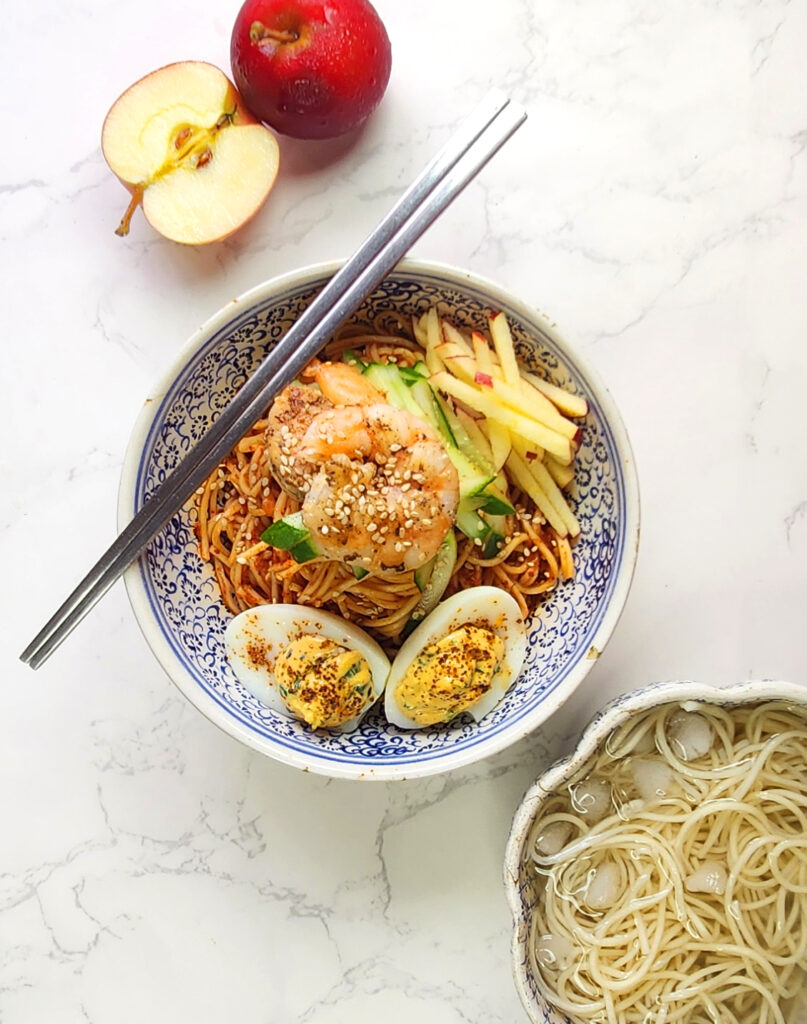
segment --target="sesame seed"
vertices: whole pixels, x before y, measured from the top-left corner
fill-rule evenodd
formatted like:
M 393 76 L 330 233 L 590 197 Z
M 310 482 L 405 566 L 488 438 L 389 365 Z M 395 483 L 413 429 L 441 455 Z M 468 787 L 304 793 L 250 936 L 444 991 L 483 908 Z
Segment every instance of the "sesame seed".
M 329 527 L 326 525 L 322 525 L 320 529 L 320 531 L 323 535 L 327 535 L 329 531 Z
M 367 529 L 368 532 L 371 533 L 375 532 L 377 529 L 377 525 L 372 522 L 368 524 Z

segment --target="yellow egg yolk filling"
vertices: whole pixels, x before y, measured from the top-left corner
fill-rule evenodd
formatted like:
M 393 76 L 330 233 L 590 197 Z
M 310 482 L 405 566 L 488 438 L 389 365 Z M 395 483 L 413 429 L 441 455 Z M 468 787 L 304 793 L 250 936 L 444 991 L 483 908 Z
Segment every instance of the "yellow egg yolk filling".
M 489 628 L 466 623 L 441 638 L 426 645 L 418 654 L 395 689 L 395 699 L 402 713 L 417 725 L 428 726 L 447 722 L 474 706 L 490 689 L 503 660 L 504 644 L 502 638 Z
M 278 657 L 274 669 L 280 695 L 291 715 L 314 728 L 337 728 L 357 716 L 373 699 L 373 682 L 370 667 L 366 659 L 360 652 L 346 649 L 334 641 L 317 635 L 303 635 L 290 643 Z

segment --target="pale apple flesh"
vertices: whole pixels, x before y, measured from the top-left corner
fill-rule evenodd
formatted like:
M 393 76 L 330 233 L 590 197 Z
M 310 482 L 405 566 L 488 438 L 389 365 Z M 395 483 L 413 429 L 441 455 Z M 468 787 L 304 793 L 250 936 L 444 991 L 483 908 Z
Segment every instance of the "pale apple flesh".
M 275 180 L 279 162 L 278 144 L 273 134 L 247 114 L 233 85 L 217 67 L 201 62 L 183 62 L 165 67 L 138 81 L 115 102 L 105 121 L 102 134 L 102 150 L 109 166 L 132 193 L 132 200 L 117 231 L 126 234 L 132 214 L 141 203 L 147 220 L 165 237 L 187 244 L 199 244 L 224 238 L 244 223 L 260 208 Z

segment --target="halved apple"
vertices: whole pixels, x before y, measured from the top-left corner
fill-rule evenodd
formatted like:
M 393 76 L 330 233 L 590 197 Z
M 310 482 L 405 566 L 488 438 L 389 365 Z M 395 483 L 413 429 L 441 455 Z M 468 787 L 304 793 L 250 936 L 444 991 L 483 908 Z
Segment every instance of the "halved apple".
M 275 136 L 248 113 L 235 87 L 220 69 L 206 62 L 185 62 L 168 65 L 142 78 L 121 95 L 109 111 L 102 129 L 102 151 L 110 168 L 133 195 L 116 234 L 126 235 L 135 209 L 141 204 L 146 218 L 158 232 L 175 241 L 187 244 L 200 244 L 222 239 L 244 224 L 262 205 L 276 178 L 279 162 L 279 148 Z

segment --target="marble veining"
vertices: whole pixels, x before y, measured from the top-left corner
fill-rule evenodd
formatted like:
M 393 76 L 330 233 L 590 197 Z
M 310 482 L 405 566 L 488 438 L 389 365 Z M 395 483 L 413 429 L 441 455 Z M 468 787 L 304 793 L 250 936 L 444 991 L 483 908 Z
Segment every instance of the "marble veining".
M 1 1024 L 167 1024 L 237 1020 L 247 1024 L 515 1024 L 524 1018 L 509 975 L 509 923 L 500 878 L 509 819 L 527 786 L 610 697 L 653 680 L 684 678 L 720 683 L 752 678 L 806 679 L 807 440 L 799 422 L 806 392 L 807 92 L 802 88 L 807 6 L 784 0 L 685 3 L 501 0 L 376 2 L 393 40 L 393 75 L 385 101 L 360 136 L 315 147 L 283 139 L 278 186 L 253 222 L 224 243 L 194 250 L 165 242 L 137 217 L 126 240 L 113 234 L 128 199 L 99 154 L 102 118 L 117 95 L 140 75 L 173 60 L 197 57 L 228 68 L 229 31 L 238 7 L 142 2 L 134 19 L 125 7 L 46 2 L 9 11 L 0 44 L 4 157 L 0 171 L 0 237 L 5 275 L 0 550 L 6 581 L 0 642 L 4 672 L 0 757 L 0 1015 Z M 419 781 L 366 785 L 303 774 L 252 753 L 202 719 L 167 681 L 138 632 L 121 586 L 115 587 L 47 665 L 34 675 L 16 656 L 114 535 L 118 475 L 130 430 L 151 385 L 194 329 L 233 297 L 271 275 L 351 252 L 445 138 L 451 127 L 491 85 L 504 89 L 528 108 L 528 123 L 413 248 L 413 254 L 466 267 L 499 281 L 545 311 L 597 369 L 620 405 L 636 454 L 642 494 L 642 542 L 634 587 L 614 636 L 574 698 L 536 733 L 479 765 Z

